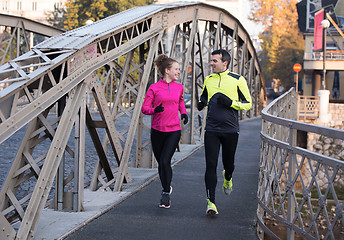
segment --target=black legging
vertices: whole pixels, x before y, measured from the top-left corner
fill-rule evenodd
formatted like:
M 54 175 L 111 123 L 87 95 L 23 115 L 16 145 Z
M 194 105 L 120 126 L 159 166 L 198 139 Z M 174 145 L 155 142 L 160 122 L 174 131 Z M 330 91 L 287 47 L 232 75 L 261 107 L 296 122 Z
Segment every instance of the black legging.
M 151 129 L 151 141 L 154 155 L 158 163 L 158 171 L 162 186 L 164 192 L 170 192 L 170 186 L 172 178 L 172 173 L 171 160 L 174 153 L 178 145 L 181 135 L 181 131 L 165 132 L 161 132 L 155 129 Z
M 205 182 L 207 193 L 207 195 L 211 202 L 215 203 L 215 191 L 217 183 L 217 174 L 216 170 L 217 168 L 220 145 L 222 145 L 222 160 L 227 180 L 230 180 L 235 167 L 234 162 L 235 155 L 238 139 L 239 133 L 229 133 L 213 132 L 205 131 L 205 147 L 206 163 Z

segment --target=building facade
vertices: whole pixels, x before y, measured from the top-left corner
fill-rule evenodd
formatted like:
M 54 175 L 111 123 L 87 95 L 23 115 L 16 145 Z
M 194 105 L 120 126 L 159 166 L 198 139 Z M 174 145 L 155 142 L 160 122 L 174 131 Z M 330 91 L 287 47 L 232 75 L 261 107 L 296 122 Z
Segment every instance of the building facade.
M 329 98 L 330 102 L 344 102 L 344 37 L 343 33 L 344 27 L 344 0 L 303 0 L 297 4 L 299 19 L 298 21 L 300 29 L 304 34 L 305 42 L 305 49 L 303 66 L 304 76 L 299 86 L 303 91 L 303 95 L 308 96 L 318 96 L 318 90 L 322 90 L 324 85 L 325 90 L 329 90 L 330 94 Z M 324 51 L 324 47 L 321 51 L 314 51 L 314 16 L 320 9 L 324 9 L 336 23 L 338 30 L 332 23 L 326 31 L 326 37 L 324 34 L 326 41 L 326 51 Z M 324 72 L 326 73 L 324 79 L 323 76 Z
M 47 24 L 48 22 L 47 20 L 49 15 L 53 12 L 55 8 L 62 8 L 67 0 L 0 0 L 0 13 L 5 14 L 19 16 L 23 17 L 37 21 Z

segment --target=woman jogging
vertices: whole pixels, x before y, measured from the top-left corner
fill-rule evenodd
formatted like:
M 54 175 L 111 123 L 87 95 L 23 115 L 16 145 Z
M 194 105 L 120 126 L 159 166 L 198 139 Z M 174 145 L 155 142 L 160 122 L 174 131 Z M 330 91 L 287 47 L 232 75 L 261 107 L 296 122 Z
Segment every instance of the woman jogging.
M 183 85 L 176 82 L 180 73 L 179 65 L 177 61 L 164 55 L 160 55 L 155 61 L 156 66 L 163 77 L 158 82 L 151 85 L 148 90 L 141 110 L 144 115 L 153 115 L 151 126 L 151 142 L 154 155 L 158 163 L 158 171 L 162 187 L 162 193 L 159 207 L 166 208 L 170 208 L 170 195 L 172 191 L 171 183 L 172 177 L 171 159 L 178 145 L 181 135 L 181 129 L 179 116 L 179 112 L 181 113 L 181 117 L 186 125 L 188 121 L 188 118 L 183 98 Z

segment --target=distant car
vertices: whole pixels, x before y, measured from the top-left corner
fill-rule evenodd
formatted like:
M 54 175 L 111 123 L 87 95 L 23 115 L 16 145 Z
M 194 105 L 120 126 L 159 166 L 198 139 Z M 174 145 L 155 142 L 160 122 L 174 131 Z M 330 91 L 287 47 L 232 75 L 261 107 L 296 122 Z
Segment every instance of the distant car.
M 276 91 L 272 88 L 266 88 L 266 92 L 267 98 L 271 99 L 275 99 L 280 96 L 280 93 L 278 92 L 274 92 Z
M 185 106 L 186 108 L 190 108 L 191 106 L 191 94 L 184 94 L 184 98 Z

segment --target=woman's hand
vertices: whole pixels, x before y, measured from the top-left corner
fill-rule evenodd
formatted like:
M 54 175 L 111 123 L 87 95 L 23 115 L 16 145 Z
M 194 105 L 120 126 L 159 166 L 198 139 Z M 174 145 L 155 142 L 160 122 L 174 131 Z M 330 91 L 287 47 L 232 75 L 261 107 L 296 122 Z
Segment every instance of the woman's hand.
M 164 106 L 163 108 L 162 103 L 154 109 L 155 114 L 156 113 L 163 112 L 164 110 Z
M 184 120 L 183 124 L 184 122 L 184 125 L 187 124 L 188 120 L 188 118 L 187 114 L 182 114 L 181 117 L 182 120 Z

